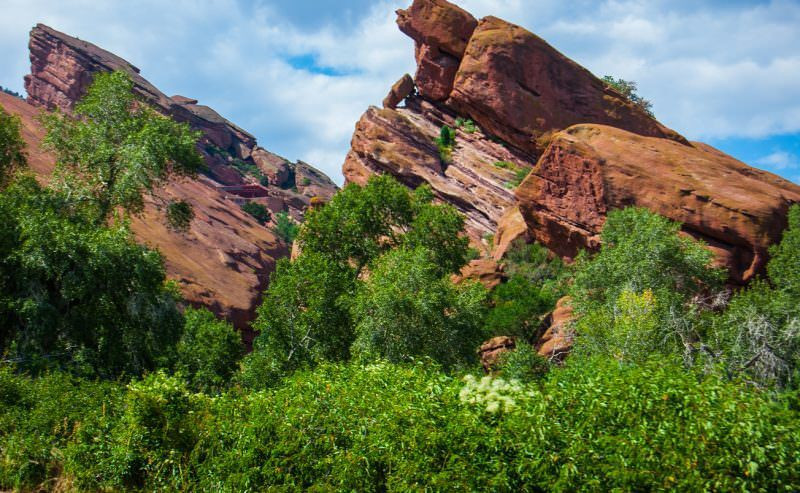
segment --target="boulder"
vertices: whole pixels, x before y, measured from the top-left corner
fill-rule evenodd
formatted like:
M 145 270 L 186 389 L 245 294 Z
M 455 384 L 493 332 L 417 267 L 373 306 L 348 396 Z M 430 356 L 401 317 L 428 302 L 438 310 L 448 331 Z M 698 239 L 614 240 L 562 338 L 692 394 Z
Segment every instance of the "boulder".
M 444 101 L 450 93 L 459 64 L 477 22 L 468 12 L 444 0 L 415 0 L 407 10 L 397 10 L 397 23 L 400 29 L 415 41 L 415 53 L 418 67 L 415 79 L 420 95 L 436 101 Z
M 504 257 L 513 243 L 518 240 L 522 241 L 526 243 L 530 240 L 529 230 L 524 218 L 518 206 L 511 206 L 501 218 L 494 236 L 493 245 L 491 256 L 494 260 L 499 261 Z
M 413 93 L 415 87 L 414 82 L 410 75 L 406 74 L 392 86 L 392 87 L 389 93 L 383 101 L 382 104 L 384 108 L 395 109 L 405 98 Z
M 479 348 L 478 353 L 482 366 L 487 373 L 494 370 L 502 354 L 512 351 L 516 348 L 516 343 L 513 338 L 505 336 L 497 336 L 483 343 Z
M 762 271 L 768 258 L 768 245 L 779 241 L 786 226 L 786 213 L 792 203 L 800 202 L 800 187 L 771 173 L 755 169 L 705 144 L 695 143 L 687 145 L 667 139 L 644 136 L 609 126 L 584 124 L 571 127 L 556 135 L 532 172 L 515 192 L 532 237 L 563 257 L 574 257 L 581 248 L 595 249 L 599 247 L 599 236 L 608 211 L 629 206 L 641 206 L 681 223 L 686 233 L 707 243 L 730 272 L 732 282 L 745 283 Z
M 470 261 L 466 266 L 464 266 L 459 274 L 453 276 L 453 282 L 458 283 L 467 280 L 473 280 L 481 282 L 487 290 L 491 290 L 505 280 L 505 276 L 503 270 L 503 266 L 491 258 L 483 258 Z
M 464 115 L 468 115 L 492 133 L 521 148 L 537 153 L 543 150 L 551 133 L 577 123 L 599 123 L 616 126 L 642 135 L 667 138 L 686 143 L 684 138 L 662 125 L 648 114 L 579 65 L 559 52 L 540 38 L 521 27 L 494 17 L 486 17 L 479 22 L 470 39 L 458 70 L 448 104 Z
M 570 304 L 571 299 L 568 297 L 563 297 L 557 302 L 555 310 L 543 319 L 542 330 L 542 334 L 535 346 L 539 355 L 552 360 L 562 360 L 569 352 L 572 348 L 574 340 L 574 332 L 572 328 L 572 323 L 575 317 L 573 310 Z

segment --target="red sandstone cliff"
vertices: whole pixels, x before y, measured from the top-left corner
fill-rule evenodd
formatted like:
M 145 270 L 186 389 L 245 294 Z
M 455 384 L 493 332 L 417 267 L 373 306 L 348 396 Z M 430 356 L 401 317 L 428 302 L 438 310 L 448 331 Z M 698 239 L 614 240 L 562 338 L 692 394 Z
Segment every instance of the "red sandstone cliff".
M 728 267 L 734 281 L 745 282 L 764 268 L 767 246 L 780 238 L 789 204 L 800 201 L 800 187 L 774 175 L 750 167 L 705 144 L 693 143 L 667 128 L 588 71 L 527 30 L 491 16 L 480 20 L 445 0 L 414 0 L 410 8 L 398 11 L 398 27 L 415 41 L 417 68 L 414 80 L 404 77 L 392 88 L 381 109 L 370 107 L 357 124 L 343 169 L 346 181 L 362 183 L 373 173 L 390 173 L 411 187 L 428 182 L 440 200 L 454 204 L 466 216 L 468 232 L 474 243 L 489 234 L 495 234 L 493 257 L 499 260 L 514 238 L 540 241 L 554 251 L 569 258 L 580 248 L 595 248 L 608 210 L 633 205 L 643 206 L 684 224 L 684 231 L 707 242 L 722 264 Z M 457 117 L 472 119 L 480 129 L 472 134 L 459 129 L 451 163 L 441 163 L 434 140 L 443 124 L 454 126 Z M 533 170 L 519 187 L 514 186 L 512 169 Z

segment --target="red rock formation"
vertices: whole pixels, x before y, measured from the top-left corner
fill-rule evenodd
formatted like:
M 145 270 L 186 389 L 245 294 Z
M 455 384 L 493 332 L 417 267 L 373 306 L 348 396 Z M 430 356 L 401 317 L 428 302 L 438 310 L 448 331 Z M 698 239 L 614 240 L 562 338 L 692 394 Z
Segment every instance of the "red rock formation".
M 575 317 L 571 306 L 569 297 L 564 297 L 557 302 L 555 310 L 545 318 L 542 325 L 544 330 L 541 336 L 535 346 L 539 355 L 557 361 L 562 360 L 569 352 L 572 348 L 574 339 L 574 333 L 572 327 L 572 323 Z
M 503 265 L 490 258 L 482 258 L 470 261 L 467 265 L 463 267 L 459 274 L 452 276 L 453 282 L 458 283 L 468 279 L 481 282 L 489 291 L 506 280 Z
M 410 8 L 398 11 L 398 27 L 415 41 L 418 66 L 415 82 L 419 95 L 406 98 L 406 107 L 395 110 L 370 108 L 358 122 L 343 169 L 346 181 L 364 183 L 372 173 L 390 173 L 409 186 L 430 183 L 438 199 L 451 203 L 466 215 L 467 230 L 474 244 L 496 231 L 492 257 L 499 261 L 514 239 L 538 240 L 564 257 L 573 257 L 579 248 L 597 248 L 599 233 L 609 209 L 637 204 L 684 223 L 686 233 L 703 239 L 730 270 L 734 281 L 745 282 L 765 266 L 767 244 L 778 240 L 789 204 L 800 200 L 800 188 L 769 173 L 758 171 L 708 146 L 688 142 L 573 61 L 527 30 L 491 16 L 476 22 L 469 14 L 444 0 L 414 0 Z M 457 117 L 472 119 L 481 129 L 472 134 L 459 129 L 451 163 L 441 163 L 434 141 L 442 124 L 453 126 Z M 512 197 L 514 169 L 522 171 L 536 167 Z
M 262 170 L 274 187 L 273 194 L 280 199 L 270 203 L 290 208 L 292 215 L 300 219 L 312 195 L 330 196 L 338 189 L 329 178 L 316 170 L 309 172 L 306 164 L 292 163 L 257 146 L 256 138 L 221 116 L 210 107 L 198 104 L 197 100 L 181 96 L 168 97 L 141 76 L 139 69 L 123 59 L 92 44 L 60 32 L 39 23 L 30 33 L 30 45 L 31 73 L 24 78 L 29 103 L 51 109 L 58 107 L 64 111 L 70 111 L 92 82 L 95 73 L 121 70 L 131 75 L 136 93 L 156 109 L 180 122 L 186 122 L 203 133 L 199 147 L 207 162 L 212 178 L 223 185 L 237 185 L 256 180 L 255 176 L 245 175 L 233 165 L 239 162 L 254 164 Z M 295 182 L 294 178 L 299 168 L 309 182 L 306 186 Z M 308 194 L 299 190 L 311 187 Z M 291 188 L 297 188 L 299 192 L 293 192 Z
M 409 9 L 397 11 L 399 29 L 415 41 L 415 51 L 418 68 L 416 75 L 416 84 L 421 95 L 435 101 L 443 101 L 449 96 L 462 57 L 477 22 L 469 13 L 444 0 L 428 0 L 424 1 L 415 1 Z
M 516 343 L 513 338 L 505 336 L 498 336 L 487 341 L 480 346 L 478 353 L 482 366 L 486 372 L 490 372 L 494 369 L 502 355 L 507 352 L 512 351 L 516 348 Z
M 406 74 L 394 84 L 388 94 L 384 99 L 382 104 L 384 108 L 394 109 L 407 97 L 412 94 L 415 88 L 414 80 L 407 74 Z
M 534 170 L 516 191 L 521 209 L 533 236 L 558 254 L 569 257 L 574 256 L 580 248 L 596 248 L 607 211 L 631 205 L 642 206 L 681 223 L 688 234 L 706 241 L 737 282 L 746 282 L 763 269 L 767 258 L 767 246 L 779 240 L 786 223 L 786 213 L 791 203 L 800 202 L 800 187 L 770 173 L 754 169 L 704 144 L 683 145 L 670 140 L 643 136 L 603 125 L 577 125 L 557 134 Z
M 212 176 L 173 182 L 157 193 L 159 200 L 148 199 L 144 214 L 132 220 L 132 228 L 138 241 L 160 250 L 164 255 L 169 277 L 178 281 L 185 297 L 191 304 L 207 306 L 220 315 L 230 319 L 239 329 L 246 329 L 277 258 L 288 255 L 289 248 L 270 231 L 240 209 L 239 204 L 247 199 L 222 191 L 219 185 L 242 185 L 256 182 L 258 177 L 244 174 L 233 165 L 241 162 L 258 168 L 268 181 L 265 196 L 253 199 L 264 204 L 273 212 L 287 211 L 299 221 L 313 197 L 329 198 L 337 188 L 327 176 L 305 163 L 293 163 L 258 146 L 254 137 L 196 100 L 182 96 L 167 97 L 140 75 L 138 69 L 123 59 L 92 44 L 67 35 L 40 24 L 31 31 L 30 46 L 31 74 L 25 77 L 29 104 L 4 95 L 0 101 L 8 109 L 22 117 L 33 168 L 44 182 L 52 170 L 54 158 L 38 149 L 44 133 L 34 118 L 38 110 L 33 106 L 70 111 L 85 92 L 97 72 L 121 70 L 131 74 L 138 96 L 161 112 L 202 132 L 200 147 Z M 194 207 L 195 217 L 188 232 L 178 233 L 166 228 L 162 206 L 170 199 L 189 201 Z

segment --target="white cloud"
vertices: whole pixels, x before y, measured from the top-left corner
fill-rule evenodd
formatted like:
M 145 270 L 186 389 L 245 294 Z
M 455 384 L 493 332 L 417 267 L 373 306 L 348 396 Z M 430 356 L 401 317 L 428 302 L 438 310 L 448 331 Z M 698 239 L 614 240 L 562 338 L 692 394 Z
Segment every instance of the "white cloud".
M 800 168 L 800 159 L 794 155 L 784 151 L 776 151 L 755 161 L 757 165 L 766 167 L 778 171 L 792 170 Z
M 21 91 L 21 77 L 28 72 L 27 32 L 38 21 L 108 48 L 140 68 L 143 75 L 169 95 L 178 93 L 197 98 L 258 137 L 260 144 L 291 159 L 304 159 L 338 179 L 355 122 L 368 105 L 379 103 L 393 82 L 405 72 L 413 72 L 413 44 L 394 25 L 394 9 L 407 6 L 411 0 L 379 0 L 346 22 L 333 19 L 310 27 L 285 20 L 280 2 L 266 0 L 254 6 L 233 0 L 122 1 L 72 0 L 4 0 L 0 29 L 0 84 Z M 776 0 L 761 3 L 619 0 L 563 2 L 559 0 L 455 0 L 476 16 L 495 15 L 526 27 L 598 75 L 609 74 L 639 82 L 639 92 L 654 103 L 655 113 L 662 121 L 692 139 L 759 137 L 800 131 L 800 2 Z M 312 55 L 319 64 L 344 74 L 335 77 L 291 66 L 286 57 Z

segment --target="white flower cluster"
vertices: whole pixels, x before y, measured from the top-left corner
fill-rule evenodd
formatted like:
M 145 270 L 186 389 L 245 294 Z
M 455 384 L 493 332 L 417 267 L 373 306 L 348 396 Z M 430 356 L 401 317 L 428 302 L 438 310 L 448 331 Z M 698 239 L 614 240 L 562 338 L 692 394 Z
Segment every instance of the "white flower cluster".
M 472 375 L 468 375 L 463 378 L 465 384 L 459 394 L 460 400 L 465 403 L 485 406 L 486 411 L 493 414 L 499 411 L 508 412 L 512 410 L 516 405 L 518 399 L 525 396 L 525 392 L 523 386 L 515 379 L 508 381 L 498 377 L 485 376 L 479 380 Z

